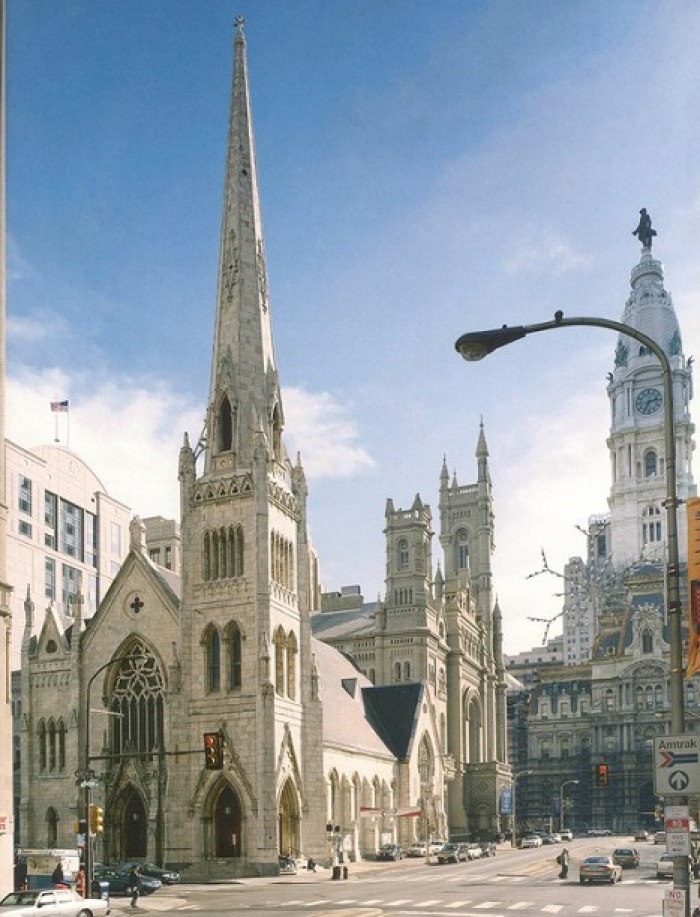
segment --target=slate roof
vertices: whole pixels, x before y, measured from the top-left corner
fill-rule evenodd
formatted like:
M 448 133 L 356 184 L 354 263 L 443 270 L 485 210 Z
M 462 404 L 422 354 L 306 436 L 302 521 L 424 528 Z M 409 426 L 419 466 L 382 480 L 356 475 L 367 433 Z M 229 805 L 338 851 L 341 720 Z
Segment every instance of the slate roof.
M 337 650 L 317 639 L 312 637 L 312 648 L 319 676 L 319 694 L 323 703 L 323 738 L 324 746 L 328 745 L 387 758 L 394 758 L 392 751 L 382 739 L 371 723 L 365 709 L 364 689 L 372 688 L 371 682 L 361 673 L 349 659 Z
M 420 683 L 408 683 L 376 687 L 372 686 L 363 690 L 369 720 L 397 758 L 404 759 L 408 756 L 424 691 L 424 685 Z
M 375 625 L 375 612 L 379 603 L 373 602 L 364 604 L 359 608 L 334 612 L 315 612 L 310 617 L 312 634 L 325 640 L 342 638 L 348 636 L 369 635 L 374 633 Z

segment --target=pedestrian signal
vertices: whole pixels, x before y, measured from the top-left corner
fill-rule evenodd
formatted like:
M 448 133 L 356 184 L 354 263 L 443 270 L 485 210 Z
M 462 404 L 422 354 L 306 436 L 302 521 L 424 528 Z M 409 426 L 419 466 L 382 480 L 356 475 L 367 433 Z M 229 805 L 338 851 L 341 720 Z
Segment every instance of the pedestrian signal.
M 599 763 L 596 767 L 596 785 L 599 787 L 604 787 L 608 786 L 609 778 L 609 767 L 607 763 Z
M 223 769 L 223 738 L 221 733 L 204 733 L 204 740 L 205 764 L 205 770 L 219 770 Z

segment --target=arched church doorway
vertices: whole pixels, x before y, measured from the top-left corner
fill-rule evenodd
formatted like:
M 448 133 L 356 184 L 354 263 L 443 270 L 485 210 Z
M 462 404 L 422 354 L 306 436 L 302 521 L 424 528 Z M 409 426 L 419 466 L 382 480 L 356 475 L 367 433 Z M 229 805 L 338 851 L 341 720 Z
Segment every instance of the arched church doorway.
M 284 854 L 292 854 L 300 852 L 299 821 L 299 806 L 298 797 L 292 781 L 288 779 L 285 783 L 280 798 L 278 817 L 279 829 L 279 853 Z
M 242 817 L 240 801 L 230 784 L 224 784 L 216 799 L 213 812 L 215 856 L 225 858 L 240 857 L 242 846 Z
M 147 822 L 145 808 L 140 794 L 132 787 L 128 792 L 123 810 L 122 834 L 123 842 L 123 854 L 125 859 L 142 858 L 147 857 Z

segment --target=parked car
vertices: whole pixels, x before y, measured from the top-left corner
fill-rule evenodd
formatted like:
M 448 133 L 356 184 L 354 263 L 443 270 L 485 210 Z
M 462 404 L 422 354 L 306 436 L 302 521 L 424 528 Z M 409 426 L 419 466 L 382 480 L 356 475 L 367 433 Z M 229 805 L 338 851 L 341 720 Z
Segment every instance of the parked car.
M 520 843 L 520 847 L 523 849 L 530 848 L 534 848 L 542 846 L 542 839 L 539 835 L 533 834 L 526 834 L 521 838 Z
M 466 860 L 472 860 L 476 859 L 481 858 L 483 854 L 482 847 L 479 843 L 468 843 L 464 846 L 466 854 Z
M 623 869 L 628 868 L 635 868 L 639 865 L 640 859 L 638 851 L 633 848 L 616 848 L 613 852 L 612 856 L 615 863 L 621 866 Z
M 415 842 L 408 847 L 406 851 L 406 856 L 412 858 L 426 857 L 427 851 L 427 847 L 425 842 Z
M 437 855 L 439 864 L 454 863 L 467 860 L 466 846 L 456 843 L 448 843 L 443 846 Z
M 39 910 L 42 914 L 59 915 L 63 917 L 100 917 L 109 913 L 109 904 L 107 900 L 88 898 L 83 898 L 71 889 L 43 889 L 11 892 L 0 900 L 0 913 L 5 917 L 39 917 Z
M 139 868 L 142 875 L 150 876 L 159 879 L 163 885 L 170 885 L 179 883 L 181 879 L 180 874 L 177 870 L 167 867 L 160 867 L 154 864 L 141 864 Z M 132 863 L 123 864 L 118 868 L 128 871 L 130 870 Z
M 560 842 L 559 836 L 549 832 L 545 832 L 540 835 L 543 845 L 551 845 L 555 843 Z
M 131 882 L 128 870 L 118 867 L 114 868 L 100 865 L 94 868 L 94 879 L 108 882 L 110 895 L 125 895 L 130 894 Z M 149 895 L 161 888 L 162 884 L 159 879 L 141 874 L 140 879 L 140 894 Z
M 671 854 L 665 853 L 659 859 L 656 864 L 656 875 L 657 879 L 668 878 L 673 878 L 673 857 Z
M 587 883 L 600 882 L 606 882 L 612 884 L 620 881 L 622 874 L 622 867 L 614 862 L 612 857 L 595 855 L 587 857 L 581 862 L 579 869 L 579 879 L 581 886 Z
M 497 847 L 495 843 L 488 841 L 480 843 L 482 857 L 488 857 L 495 856 L 497 852 Z
M 380 848 L 377 854 L 377 860 L 395 861 L 403 859 L 404 855 L 404 851 L 399 845 L 391 844 L 383 844 Z
M 604 837 L 611 836 L 611 830 L 602 828 L 592 827 L 587 830 L 587 835 L 590 837 Z
M 437 855 L 444 846 L 446 842 L 444 840 L 436 839 L 432 839 L 429 843 L 429 850 L 431 855 Z
M 666 831 L 656 831 L 653 840 L 655 844 L 666 844 Z
M 649 832 L 645 829 L 641 829 L 634 833 L 634 838 L 635 842 L 644 841 L 649 841 Z
M 562 842 L 568 841 L 569 842 L 573 841 L 573 832 L 569 829 L 562 829 L 559 833 Z

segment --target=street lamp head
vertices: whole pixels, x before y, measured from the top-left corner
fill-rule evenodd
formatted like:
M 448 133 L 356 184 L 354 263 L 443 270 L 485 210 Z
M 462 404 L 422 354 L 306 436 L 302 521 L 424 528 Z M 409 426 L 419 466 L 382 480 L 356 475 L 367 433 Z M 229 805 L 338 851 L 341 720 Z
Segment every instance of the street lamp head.
M 495 350 L 522 338 L 526 336 L 527 332 L 526 328 L 522 326 L 509 327 L 505 324 L 502 328 L 464 334 L 455 342 L 455 348 L 465 360 L 470 362 L 479 361 Z

